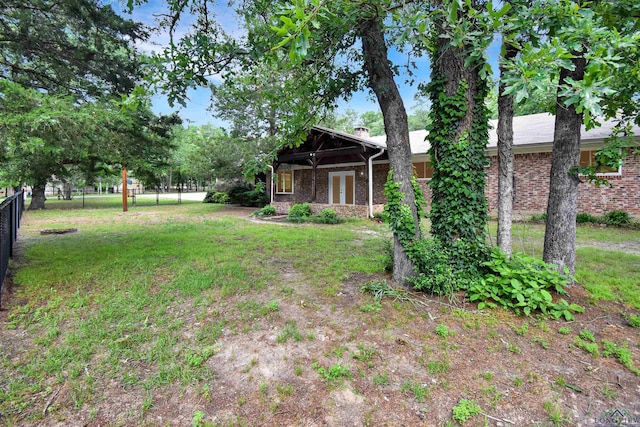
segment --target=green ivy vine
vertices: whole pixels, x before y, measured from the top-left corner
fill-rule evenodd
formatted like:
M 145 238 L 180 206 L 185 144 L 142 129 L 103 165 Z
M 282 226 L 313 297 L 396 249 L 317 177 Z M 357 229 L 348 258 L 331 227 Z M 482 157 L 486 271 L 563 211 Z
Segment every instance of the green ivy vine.
M 487 81 L 478 77 L 476 82 L 477 90 L 474 99 L 470 132 L 459 133 L 458 124 L 468 113 L 467 93 L 470 85 L 466 80 L 461 80 L 455 94 L 449 96 L 445 90 L 446 78 L 436 72 L 432 81 L 426 88 L 432 102 L 431 117 L 432 121 L 428 128 L 431 147 L 429 151 L 434 172 L 429 184 L 432 190 L 431 232 L 451 254 L 454 269 L 468 271 L 476 270 L 487 257 L 488 252 L 485 242 L 485 232 L 487 216 L 487 201 L 485 195 L 486 174 L 484 170 L 487 160 L 484 150 L 488 140 L 488 111 L 484 102 L 488 89 Z
M 468 268 L 456 260 L 456 252 L 466 252 L 469 248 L 463 239 L 450 246 L 445 245 L 437 238 L 424 238 L 420 232 L 420 237 L 416 238 L 415 227 L 417 226 L 413 218 L 410 207 L 404 201 L 404 194 L 400 189 L 400 183 L 393 181 L 393 170 L 390 170 L 384 189 L 387 200 L 384 213 L 392 231 L 402 246 L 407 256 L 413 263 L 417 273 L 416 277 L 408 279 L 415 289 L 440 294 L 446 294 L 459 289 L 466 289 L 478 275 L 477 271 L 470 272 Z M 423 208 L 426 204 L 426 199 L 415 177 L 412 177 L 412 185 L 415 197 L 415 203 L 420 217 L 424 216 Z
M 478 77 L 472 112 L 473 120 L 469 131 L 459 132 L 459 123 L 466 117 L 468 110 L 467 95 L 470 84 L 465 80 L 461 80 L 454 95 L 448 95 L 445 90 L 446 78 L 434 72 L 432 81 L 426 88 L 432 102 L 431 115 L 432 121 L 428 128 L 429 134 L 431 163 L 435 172 L 429 184 L 432 190 L 432 198 L 430 218 L 432 238 L 415 238 L 415 225 L 409 206 L 403 203 L 404 195 L 400 190 L 400 184 L 393 182 L 391 170 L 385 189 L 387 200 L 385 211 L 392 230 L 409 258 L 415 265 L 417 276 L 411 279 L 414 288 L 436 293 L 446 294 L 459 289 L 467 289 L 481 274 L 481 265 L 488 257 L 489 251 L 485 242 L 485 229 L 487 217 L 487 201 L 484 193 L 486 177 L 484 170 L 487 161 L 484 151 L 488 138 L 488 111 L 484 102 L 488 87 L 484 79 Z M 413 178 L 415 196 L 420 213 L 425 202 L 424 195 Z
M 393 180 L 393 170 L 391 169 L 388 174 L 388 178 L 385 184 L 384 191 L 387 198 L 387 202 L 384 208 L 384 212 L 392 230 L 402 245 L 405 253 L 415 239 L 416 231 L 416 226 L 411 209 L 404 201 L 404 193 L 400 191 L 401 183 Z M 411 181 L 414 193 L 415 203 L 419 217 L 423 217 L 423 207 L 426 203 L 425 197 L 415 177 L 412 177 Z

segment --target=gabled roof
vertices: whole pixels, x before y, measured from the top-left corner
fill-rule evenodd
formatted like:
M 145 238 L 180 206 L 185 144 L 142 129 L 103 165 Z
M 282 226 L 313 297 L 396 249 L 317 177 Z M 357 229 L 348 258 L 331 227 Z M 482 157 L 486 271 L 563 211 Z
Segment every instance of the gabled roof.
M 513 122 L 514 134 L 514 146 L 518 148 L 534 148 L 538 146 L 552 146 L 555 126 L 555 116 L 548 113 L 537 114 L 515 117 Z M 581 139 L 583 143 L 599 142 L 611 136 L 612 130 L 616 123 L 615 121 L 604 121 L 600 126 L 587 131 L 584 124 L 581 128 Z M 430 146 L 428 140 L 428 132 L 424 129 L 410 132 L 410 142 L 413 155 L 426 154 Z M 497 148 L 497 120 L 490 120 L 489 142 L 486 148 L 490 150 Z M 370 141 L 386 146 L 386 135 L 370 137 Z M 640 136 L 640 127 L 634 126 L 633 131 L 636 136 Z
M 355 142 L 362 145 L 375 149 L 386 148 L 386 136 L 382 142 L 375 140 L 372 138 L 366 138 L 340 131 L 317 125 L 313 126 L 312 130 L 334 137 L 338 137 L 348 141 Z
M 370 157 L 386 147 L 384 145 L 366 138 L 320 126 L 313 126 L 308 133 L 305 141 L 300 145 L 293 147 L 284 147 L 278 151 L 277 163 L 282 164 L 315 165 L 315 166 L 366 161 Z

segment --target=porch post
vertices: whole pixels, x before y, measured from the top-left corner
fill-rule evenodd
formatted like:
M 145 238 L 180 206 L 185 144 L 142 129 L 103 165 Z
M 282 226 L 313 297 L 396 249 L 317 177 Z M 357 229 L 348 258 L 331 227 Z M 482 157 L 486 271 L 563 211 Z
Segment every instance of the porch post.
M 316 156 L 314 154 L 311 159 L 312 171 L 312 202 L 316 202 L 316 198 L 317 172 L 317 165 L 318 161 Z

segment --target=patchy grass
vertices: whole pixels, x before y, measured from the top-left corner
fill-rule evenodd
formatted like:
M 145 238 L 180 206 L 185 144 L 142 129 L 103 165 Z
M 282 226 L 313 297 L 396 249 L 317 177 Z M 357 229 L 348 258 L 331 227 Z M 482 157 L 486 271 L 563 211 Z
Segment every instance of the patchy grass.
M 579 248 L 577 252 L 578 264 L 576 271 L 576 278 L 578 282 L 583 284 L 590 293 L 594 300 L 605 300 L 622 301 L 637 309 L 640 309 L 640 294 L 637 290 L 640 276 L 640 255 L 632 254 L 616 251 L 605 251 L 594 248 Z
M 389 234 L 385 227 L 365 220 L 330 226 L 258 223 L 234 216 L 219 205 L 197 204 L 137 208 L 125 214 L 116 209 L 54 210 L 26 213 L 15 259 L 11 267 L 13 286 L 3 300 L 0 322 L 0 424 L 139 425 L 191 423 L 198 425 L 304 425 L 322 422 L 355 425 L 442 425 L 474 416 L 476 406 L 520 424 L 561 425 L 576 410 L 606 411 L 579 397 L 566 404 L 555 398 L 564 389 L 548 382 L 563 365 L 563 382 L 596 391 L 625 409 L 636 402 L 633 388 L 608 387 L 594 379 L 593 373 L 618 368 L 621 384 L 635 384 L 639 350 L 636 330 L 630 326 L 637 317 L 637 300 L 629 283 L 640 283 L 635 257 L 603 249 L 594 254 L 581 247 L 579 254 L 580 279 L 585 282 L 593 300 L 614 300 L 606 313 L 591 305 L 569 328 L 565 322 L 518 317 L 504 310 L 478 311 L 459 294 L 453 300 L 433 298 L 389 285 L 384 268 Z M 586 267 L 600 259 L 614 263 L 626 284 L 607 279 L 606 268 Z M 41 236 L 41 229 L 78 227 L 76 234 Z M 590 344 L 601 351 L 601 357 L 588 358 Z

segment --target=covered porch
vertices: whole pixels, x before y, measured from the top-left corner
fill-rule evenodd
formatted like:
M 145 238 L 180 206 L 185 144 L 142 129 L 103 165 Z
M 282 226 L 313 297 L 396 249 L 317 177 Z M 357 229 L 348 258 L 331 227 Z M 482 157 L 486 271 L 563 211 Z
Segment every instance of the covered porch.
M 363 217 L 372 216 L 383 208 L 384 197 L 379 189 L 383 188 L 388 169 L 388 160 L 385 145 L 363 136 L 353 135 L 315 125 L 310 131 L 304 143 L 297 147 L 287 147 L 280 150 L 272 170 L 276 179 L 272 180 L 271 203 L 279 214 L 285 214 L 292 205 L 298 203 L 310 203 L 315 214 L 326 208 L 334 209 L 339 216 L 348 217 Z

